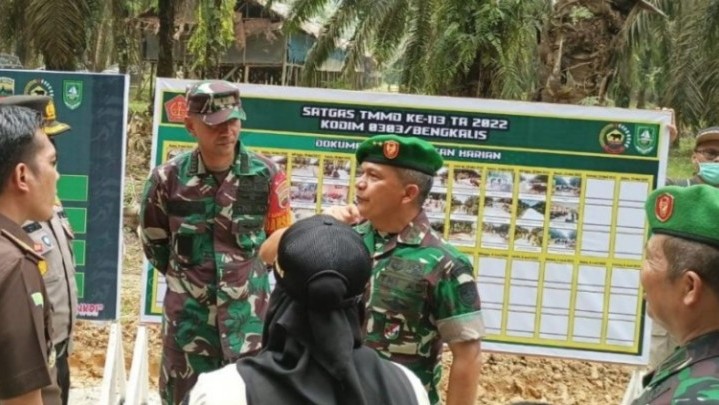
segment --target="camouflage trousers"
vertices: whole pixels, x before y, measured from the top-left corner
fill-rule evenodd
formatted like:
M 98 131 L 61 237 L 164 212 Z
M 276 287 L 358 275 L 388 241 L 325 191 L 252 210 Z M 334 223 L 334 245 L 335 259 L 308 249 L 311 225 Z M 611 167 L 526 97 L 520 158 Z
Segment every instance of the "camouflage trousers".
M 163 405 L 176 405 L 181 403 L 185 396 L 192 388 L 196 382 L 200 373 L 217 370 L 227 364 L 228 362 L 221 358 L 192 354 L 163 345 L 163 349 L 159 382 L 159 388 L 161 400 Z

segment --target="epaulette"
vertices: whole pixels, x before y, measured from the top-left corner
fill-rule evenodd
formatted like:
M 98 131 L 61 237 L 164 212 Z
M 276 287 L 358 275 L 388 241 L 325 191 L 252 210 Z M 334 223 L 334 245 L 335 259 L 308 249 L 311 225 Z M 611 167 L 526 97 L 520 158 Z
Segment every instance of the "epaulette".
M 0 233 L 7 238 L 17 246 L 25 255 L 28 258 L 37 265 L 39 271 L 43 276 L 47 271 L 47 264 L 42 256 L 35 252 L 35 250 L 27 244 L 13 235 L 9 232 L 1 228 Z

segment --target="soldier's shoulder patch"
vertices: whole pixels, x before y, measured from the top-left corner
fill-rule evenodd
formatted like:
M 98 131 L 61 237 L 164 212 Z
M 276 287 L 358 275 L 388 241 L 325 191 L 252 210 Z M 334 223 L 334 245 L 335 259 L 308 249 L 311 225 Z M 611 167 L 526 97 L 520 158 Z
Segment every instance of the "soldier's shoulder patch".
M 476 284 L 473 282 L 466 282 L 459 285 L 458 291 L 459 298 L 463 305 L 471 306 L 478 302 L 479 297 Z

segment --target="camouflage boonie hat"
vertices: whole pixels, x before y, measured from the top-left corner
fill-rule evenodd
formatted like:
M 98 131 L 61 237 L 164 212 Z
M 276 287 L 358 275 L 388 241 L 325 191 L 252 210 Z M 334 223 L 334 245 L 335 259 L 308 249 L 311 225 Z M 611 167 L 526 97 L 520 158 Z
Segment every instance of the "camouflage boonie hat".
M 239 89 L 232 83 L 225 81 L 215 80 L 217 81 L 202 81 L 187 87 L 186 95 L 187 109 L 188 113 L 193 113 L 200 114 L 204 123 L 208 125 L 217 125 L 234 119 L 245 120 L 246 115 L 241 105 Z
M 26 107 L 36 111 L 41 114 L 43 121 L 43 129 L 46 134 L 51 137 L 65 132 L 70 130 L 71 128 L 68 124 L 58 121 L 53 100 L 50 96 L 26 95 L 18 95 L 16 96 L 8 96 L 0 99 L 0 106 L 5 105 L 12 105 Z
M 381 164 L 388 165 L 416 170 L 433 176 L 443 166 L 443 159 L 431 143 L 415 137 L 408 137 L 388 134 L 375 136 L 367 139 L 360 144 L 357 150 L 356 155 L 357 163 L 360 164 L 365 161 Z
M 698 145 L 704 142 L 716 140 L 719 140 L 719 126 L 715 126 L 700 130 L 695 137 L 695 141 L 696 145 Z

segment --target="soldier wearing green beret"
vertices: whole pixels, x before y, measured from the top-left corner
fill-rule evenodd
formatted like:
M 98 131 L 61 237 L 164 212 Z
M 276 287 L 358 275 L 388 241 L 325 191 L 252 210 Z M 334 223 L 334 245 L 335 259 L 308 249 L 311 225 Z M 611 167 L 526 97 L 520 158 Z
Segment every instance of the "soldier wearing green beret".
M 434 231 L 422 207 L 432 187 L 434 174 L 443 166 L 443 159 L 431 144 L 418 138 L 389 135 L 381 135 L 364 140 L 355 154 L 361 173 L 356 182 L 357 205 L 331 207 L 325 213 L 356 227 L 373 258 L 373 272 L 368 293 L 368 315 L 366 344 L 386 357 L 412 370 L 427 388 L 431 403 L 439 403 L 438 385 L 441 377 L 442 344 L 447 343 L 453 355 L 446 404 L 474 404 L 481 365 L 480 339 L 485 334 L 479 298 L 471 263 L 452 246 L 443 241 L 442 236 Z M 260 255 L 265 262 L 274 262 L 281 233 L 276 231 L 261 248 Z
M 418 138 L 389 135 L 380 135 L 365 140 L 357 149 L 356 158 L 362 172 L 356 183 L 356 205 L 332 208 L 328 213 L 346 222 L 355 224 L 373 258 L 373 270 L 368 303 L 367 344 L 388 358 L 407 367 L 416 373 L 427 389 L 432 403 L 439 403 L 438 386 L 441 376 L 442 343 L 447 343 L 453 355 L 446 404 L 474 404 L 481 365 L 480 340 L 485 331 L 472 265 L 466 258 L 432 229 L 422 206 L 432 187 L 434 174 L 443 166 L 443 159 L 431 144 Z
M 77 289 L 75 277 L 75 263 L 71 243 L 74 237 L 68 218 L 59 200 L 56 199 L 52 218 L 45 221 L 29 221 L 23 224 L 23 230 L 33 239 L 35 251 L 47 261 L 48 270 L 43 277 L 49 300 L 53 309 L 52 315 L 53 341 L 56 353 L 55 367 L 51 370 L 55 375 L 62 394 L 62 401 L 64 405 L 68 403 L 70 384 L 70 373 L 68 357 L 71 350 L 72 334 L 77 312 Z M 58 121 L 52 97 L 32 95 L 19 95 L 0 98 L 0 105 L 15 105 L 29 108 L 41 114 L 43 131 L 54 145 L 55 136 L 67 132 L 71 129 L 68 124 Z M 43 397 L 54 394 L 44 388 Z
M 646 256 L 640 275 L 647 305 L 647 313 L 656 323 L 665 328 L 680 346 L 654 370 L 644 378 L 644 390 L 632 405 L 661 404 L 719 403 L 719 229 L 715 223 L 719 215 L 719 189 L 706 185 L 697 185 L 688 187 L 669 186 L 655 190 L 645 203 L 651 236 L 647 244 Z
M 690 178 L 678 179 L 667 179 L 666 184 L 685 187 L 690 185 L 707 184 L 715 187 L 719 187 L 719 127 L 716 126 L 703 129 L 696 134 L 694 151 L 691 157 L 695 175 Z M 649 361 L 649 367 L 654 368 L 662 361 L 673 352 L 677 345 L 677 343 L 669 334 L 666 330 L 656 323 L 652 323 L 652 334 Z

